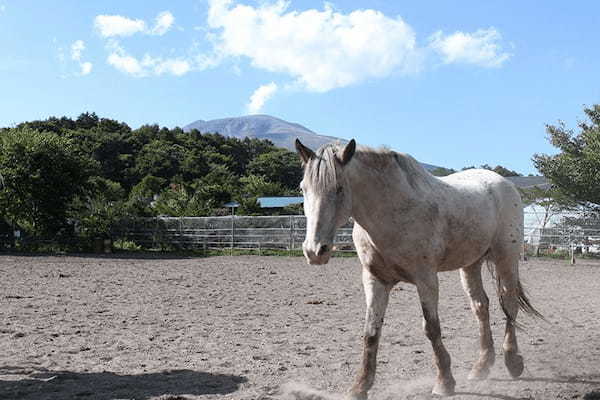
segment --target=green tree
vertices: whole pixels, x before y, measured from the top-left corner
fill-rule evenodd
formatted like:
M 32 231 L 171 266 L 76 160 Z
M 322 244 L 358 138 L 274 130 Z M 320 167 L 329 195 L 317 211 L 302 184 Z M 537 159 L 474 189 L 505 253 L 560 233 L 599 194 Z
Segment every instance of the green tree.
M 498 165 L 492 168 L 487 165 L 481 167 L 495 172 L 504 177 L 519 176 L 521 176 L 521 174 L 517 172 L 500 165 Z
M 259 155 L 250 162 L 248 168 L 249 174 L 266 177 L 264 178 L 271 182 L 280 184 L 283 187 L 291 191 L 297 192 L 302 176 L 302 169 L 299 157 L 295 154 L 285 149 L 276 148 L 271 151 Z
M 24 228 L 34 235 L 54 234 L 66 226 L 68 212 L 74 199 L 84 192 L 93 173 L 94 162 L 79 151 L 71 140 L 50 132 L 41 132 L 27 128 L 17 128 L 3 131 L 0 137 L 0 174 L 3 178 L 3 184 L 0 190 L 0 209 L 6 219 Z
M 89 239 L 100 238 L 108 238 L 114 226 L 127 214 L 124 200 L 124 196 L 125 191 L 119 183 L 97 176 L 90 179 L 86 194 L 77 198 L 74 202 L 73 210 L 71 216 L 77 221 L 79 228 L 79 233 L 84 237 Z
M 592 107 L 583 109 L 589 121 L 579 122 L 580 133 L 576 134 L 567 128 L 561 121 L 557 126 L 547 125 L 546 129 L 549 136 L 549 142 L 561 151 L 556 155 L 537 154 L 533 155 L 533 161 L 537 169 L 564 193 L 578 201 L 592 203 L 600 206 L 600 104 Z
M 432 175 L 440 177 L 447 176 L 456 172 L 454 169 L 450 169 L 442 167 L 438 167 L 430 171 Z
M 164 178 L 170 180 L 179 173 L 180 162 L 184 158 L 185 150 L 181 145 L 163 140 L 153 140 L 142 148 L 137 157 L 135 163 L 137 172 L 140 176 L 151 175 Z
M 155 216 L 156 212 L 152 205 L 153 202 L 167 185 L 167 181 L 163 178 L 156 177 L 151 175 L 147 175 L 138 183 L 133 187 L 129 194 L 126 205 L 127 212 L 133 216 L 141 216 L 145 217 L 150 216 Z
M 241 188 L 236 197 L 240 205 L 238 212 L 239 214 L 252 215 L 257 215 L 262 213 L 258 200 L 259 197 L 276 196 L 281 196 L 285 194 L 285 189 L 279 184 L 268 181 L 262 176 L 251 175 L 240 179 Z
M 517 176 L 521 176 L 523 175 L 517 172 L 500 165 L 495 165 L 497 166 L 493 167 L 488 164 L 483 164 L 478 168 L 493 171 L 504 177 Z M 463 171 L 476 168 L 475 166 L 471 165 L 472 166 L 467 166 L 462 168 L 461 171 Z

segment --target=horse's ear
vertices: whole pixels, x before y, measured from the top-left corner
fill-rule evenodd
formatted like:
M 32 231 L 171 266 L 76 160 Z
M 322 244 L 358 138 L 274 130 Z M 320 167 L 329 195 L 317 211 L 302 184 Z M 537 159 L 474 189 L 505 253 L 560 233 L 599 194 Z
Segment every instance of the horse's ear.
M 337 158 L 343 166 L 344 165 L 348 163 L 353 156 L 355 152 L 356 148 L 356 143 L 354 139 L 352 139 L 345 147 L 342 152 L 341 157 Z
M 315 153 L 310 149 L 302 144 L 298 139 L 295 140 L 295 145 L 296 149 L 302 160 L 304 164 L 308 163 L 309 160 L 315 156 Z

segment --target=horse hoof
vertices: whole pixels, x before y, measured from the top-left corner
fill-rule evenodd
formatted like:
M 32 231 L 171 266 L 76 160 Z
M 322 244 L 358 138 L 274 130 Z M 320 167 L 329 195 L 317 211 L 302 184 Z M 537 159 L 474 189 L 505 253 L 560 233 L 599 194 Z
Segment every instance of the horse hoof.
M 520 355 L 512 352 L 508 352 L 504 354 L 505 364 L 512 378 L 518 378 L 522 373 L 524 369 L 523 357 Z
M 479 367 L 474 367 L 470 372 L 468 376 L 468 380 L 486 380 L 490 373 L 490 369 L 486 367 L 483 368 Z
M 453 378 L 451 381 L 438 381 L 435 385 L 432 391 L 432 394 L 442 396 L 451 396 L 455 394 L 455 382 Z
M 346 397 L 345 400 L 367 400 L 368 398 L 368 396 L 366 392 L 349 392 Z

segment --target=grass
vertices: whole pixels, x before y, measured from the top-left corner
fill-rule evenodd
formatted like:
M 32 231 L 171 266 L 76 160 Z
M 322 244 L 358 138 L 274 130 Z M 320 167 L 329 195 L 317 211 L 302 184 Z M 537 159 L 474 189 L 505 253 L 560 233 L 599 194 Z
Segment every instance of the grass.
M 140 256 L 145 254 L 150 255 L 193 257 L 243 256 L 254 255 L 280 257 L 303 257 L 303 252 L 300 250 L 253 248 L 244 249 L 240 248 L 211 248 L 206 250 L 202 249 L 190 249 L 182 248 L 167 244 L 163 244 L 153 248 L 146 248 L 133 241 L 125 240 L 115 240 L 112 244 L 111 251 L 107 253 L 94 248 L 93 244 L 86 242 L 65 244 L 40 242 L 25 244 L 18 244 L 16 247 L 1 249 L 11 253 L 28 254 L 60 255 L 77 254 L 104 254 L 108 256 L 111 254 L 125 256 L 128 254 Z M 331 256 L 335 258 L 346 257 L 356 257 L 356 251 L 335 251 Z

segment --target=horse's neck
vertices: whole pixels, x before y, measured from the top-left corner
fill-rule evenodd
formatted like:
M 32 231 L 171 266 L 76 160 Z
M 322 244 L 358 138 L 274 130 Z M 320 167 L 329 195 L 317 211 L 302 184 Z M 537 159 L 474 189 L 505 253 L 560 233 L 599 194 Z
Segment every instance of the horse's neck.
M 422 186 L 430 186 L 426 182 L 410 183 L 405 171 L 400 168 L 386 168 L 386 170 L 377 170 L 358 161 L 348 173 L 352 190 L 352 218 L 369 232 L 369 226 L 382 223 L 392 212 L 396 214 L 404 210 L 408 210 L 421 202 L 426 195 Z M 425 177 L 412 177 L 418 179 L 428 179 Z

